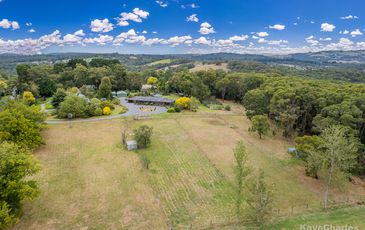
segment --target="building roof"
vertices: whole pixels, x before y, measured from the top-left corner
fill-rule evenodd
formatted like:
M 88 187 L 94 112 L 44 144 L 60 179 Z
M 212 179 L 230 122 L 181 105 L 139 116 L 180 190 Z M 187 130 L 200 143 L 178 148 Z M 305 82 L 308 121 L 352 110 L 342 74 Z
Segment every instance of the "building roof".
M 174 100 L 166 98 L 160 97 L 149 97 L 139 96 L 135 96 L 137 97 L 128 98 L 128 101 L 133 101 L 144 102 L 148 102 L 165 103 L 174 103 Z

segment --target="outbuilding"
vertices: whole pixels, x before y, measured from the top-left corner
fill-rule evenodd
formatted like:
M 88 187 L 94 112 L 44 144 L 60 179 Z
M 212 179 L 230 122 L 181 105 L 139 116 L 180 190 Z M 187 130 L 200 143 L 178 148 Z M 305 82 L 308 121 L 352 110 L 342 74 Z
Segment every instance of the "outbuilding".
M 112 96 L 115 97 L 119 98 L 123 97 L 127 97 L 128 95 L 129 94 L 125 91 L 119 91 L 115 92 L 112 92 Z
M 128 140 L 130 141 L 126 141 L 126 146 L 128 151 L 137 150 L 138 146 L 136 141 L 134 140 Z

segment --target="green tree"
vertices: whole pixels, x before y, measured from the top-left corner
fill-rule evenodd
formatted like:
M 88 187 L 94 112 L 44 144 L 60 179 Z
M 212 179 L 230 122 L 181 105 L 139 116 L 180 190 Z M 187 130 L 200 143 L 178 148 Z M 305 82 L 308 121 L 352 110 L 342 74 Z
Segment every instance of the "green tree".
M 60 105 L 57 111 L 57 116 L 60 118 L 68 118 L 70 114 L 72 114 L 72 118 L 87 117 L 87 112 L 86 114 L 87 108 L 87 104 L 86 100 L 75 95 L 68 95 L 70 96 L 66 96 L 64 101 L 60 103 Z
M 22 200 L 30 200 L 34 198 L 38 195 L 38 190 L 35 181 L 27 179 L 39 170 L 39 165 L 31 154 L 31 153 L 13 143 L 4 142 L 0 144 L 0 218 L 0 229 L 8 227 L 19 218 L 22 212 Z
M 251 118 L 252 123 L 252 127 L 250 129 L 250 131 L 255 132 L 257 132 L 261 140 L 262 136 L 262 135 L 266 135 L 269 130 L 270 126 L 269 121 L 267 117 L 263 115 L 256 115 Z
M 343 177 L 337 175 L 343 175 L 348 173 L 354 168 L 356 164 L 357 152 L 358 151 L 357 144 L 354 140 L 349 134 L 348 128 L 341 126 L 330 126 L 329 128 L 325 129 L 321 135 L 321 137 L 323 140 L 321 147 L 313 151 L 310 151 L 309 158 L 313 158 L 316 161 L 320 162 L 323 178 L 325 183 L 324 198 L 324 207 L 327 208 L 328 206 L 328 201 L 330 190 L 333 184 L 334 183 L 339 182 L 334 179 L 343 178 Z
M 112 96 L 111 91 L 112 87 L 111 82 L 109 77 L 103 77 L 101 81 L 101 83 L 99 87 L 99 97 L 101 98 L 105 98 L 110 99 Z
M 44 119 L 45 119 L 44 114 L 41 113 L 38 107 L 34 106 L 29 107 L 19 102 L 9 102 L 0 113 L 0 141 L 6 141 L 13 142 L 25 148 L 33 149 L 44 143 L 42 137 L 40 133 Z
M 62 88 L 58 88 L 56 92 L 55 93 L 52 98 L 52 102 L 51 102 L 54 107 L 57 108 L 60 104 L 60 103 L 64 101 L 64 100 L 67 95 L 66 90 Z
M 3 186 L 0 186 L 0 228 L 9 226 L 13 222 L 21 215 L 21 202 L 24 200 L 29 200 L 35 198 L 38 194 L 38 189 L 34 180 L 26 179 L 36 173 L 39 169 L 39 165 L 30 153 L 22 148 L 12 143 L 5 143 L 0 144 L 0 184 Z
M 306 174 L 307 175 L 314 178 L 318 178 L 318 172 L 321 166 L 321 162 L 316 159 L 318 158 L 314 156 L 308 157 L 310 153 L 314 151 L 319 152 L 324 143 L 322 138 L 318 136 L 314 135 L 312 136 L 307 136 L 297 137 L 295 138 L 296 148 L 300 155 L 301 159 L 305 162 Z
M 247 215 L 247 219 L 251 221 L 256 225 L 261 226 L 265 225 L 272 217 L 272 213 L 273 193 L 272 188 L 265 181 L 264 173 L 261 169 L 255 179 L 250 183 L 249 182 L 247 198 L 246 200 L 248 205 Z
M 134 135 L 137 142 L 139 148 L 145 148 L 150 144 L 151 140 L 152 133 L 153 131 L 152 127 L 150 127 L 146 125 L 143 125 L 134 130 Z
M 251 170 L 247 165 L 247 161 L 248 159 L 246 149 L 242 141 L 241 141 L 239 142 L 238 142 L 234 150 L 234 155 L 235 163 L 234 167 L 235 181 L 235 192 L 236 214 L 238 219 L 242 218 L 241 206 L 242 206 L 245 183 L 251 171 Z

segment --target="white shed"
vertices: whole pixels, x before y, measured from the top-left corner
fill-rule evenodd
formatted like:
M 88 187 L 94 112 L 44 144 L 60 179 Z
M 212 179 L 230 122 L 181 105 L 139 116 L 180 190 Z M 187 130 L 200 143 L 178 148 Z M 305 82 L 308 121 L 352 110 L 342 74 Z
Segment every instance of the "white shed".
M 138 148 L 137 143 L 135 140 L 128 140 L 130 141 L 126 141 L 126 144 L 127 150 L 132 151 L 132 150 L 136 150 Z

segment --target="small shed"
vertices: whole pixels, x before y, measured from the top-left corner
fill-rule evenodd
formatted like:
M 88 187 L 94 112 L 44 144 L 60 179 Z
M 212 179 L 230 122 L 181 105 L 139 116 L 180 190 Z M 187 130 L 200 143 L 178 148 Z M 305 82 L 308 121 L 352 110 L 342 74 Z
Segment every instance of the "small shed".
M 301 158 L 301 157 L 299 153 L 295 147 L 289 147 L 288 149 L 288 153 L 292 154 L 294 157 L 294 154 L 296 158 Z
M 115 92 L 112 92 L 112 96 L 115 97 L 119 98 L 123 97 L 127 97 L 128 95 L 129 94 L 125 91 L 119 91 Z
M 126 141 L 126 144 L 127 150 L 131 151 L 133 150 L 137 150 L 138 146 L 137 147 L 137 142 L 134 140 L 128 140 L 130 141 Z

